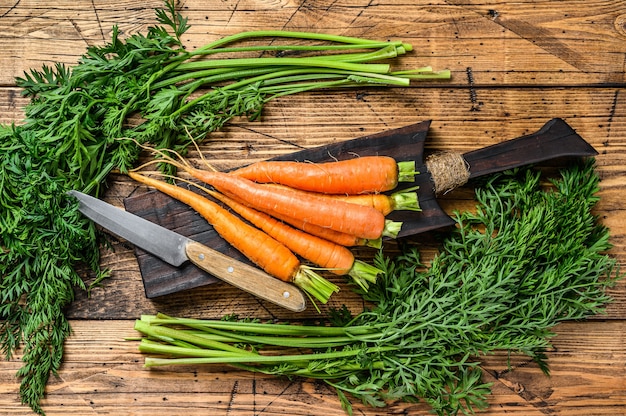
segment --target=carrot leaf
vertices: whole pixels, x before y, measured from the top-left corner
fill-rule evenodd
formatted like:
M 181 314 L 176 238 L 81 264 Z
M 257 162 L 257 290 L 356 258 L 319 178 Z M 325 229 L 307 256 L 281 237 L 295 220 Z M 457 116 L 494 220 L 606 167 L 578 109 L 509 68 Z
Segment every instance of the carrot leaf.
M 538 171 L 527 168 L 493 175 L 477 187 L 477 205 L 475 210 L 455 213 L 457 227 L 443 238 L 439 254 L 428 265 L 421 262 L 418 244 L 407 244 L 398 256 L 389 259 L 381 249 L 375 259 L 375 264 L 382 272 L 362 296 L 374 306 L 353 317 L 345 307 L 329 314 L 328 321 L 318 326 L 308 326 L 231 320 L 227 322 L 172 318 L 145 318 L 148 324 L 135 327 L 149 337 L 156 325 L 183 326 L 182 332 L 208 328 L 218 329 L 221 342 L 238 344 L 244 341 L 260 351 L 271 347 L 272 355 L 242 353 L 222 356 L 198 352 L 196 347 L 182 348 L 166 340 L 154 351 L 183 357 L 165 359 L 145 357 L 145 366 L 188 364 L 228 364 L 250 371 L 289 377 L 298 376 L 321 380 L 336 389 L 343 408 L 351 414 L 351 400 L 356 399 L 370 406 L 383 407 L 394 401 L 425 401 L 437 415 L 471 414 L 487 407 L 491 384 L 482 380 L 480 357 L 498 350 L 529 355 L 543 371 L 548 372 L 547 354 L 555 325 L 566 320 L 579 320 L 602 312 L 611 299 L 606 290 L 622 277 L 616 267 L 616 261 L 605 253 L 609 248 L 609 230 L 597 222 L 593 212 L 599 178 L 595 172 L 593 160 L 563 168 L 560 178 L 552 179 L 553 189 L 546 189 Z M 304 352 L 293 352 L 300 346 Z
M 388 61 L 412 51 L 412 46 L 401 41 L 382 41 L 326 34 L 275 30 L 243 32 L 218 39 L 192 51 L 185 47 L 182 38 L 189 28 L 187 19 L 178 12 L 175 0 L 164 0 L 164 7 L 156 9 L 156 24 L 149 27 L 146 33 L 133 34 L 124 39 L 117 27 L 113 26 L 111 39 L 106 44 L 89 46 L 73 67 L 58 63 L 29 71 L 15 81 L 28 101 L 23 122 L 0 126 L 0 234 L 3 240 L 0 255 L 0 348 L 5 356 L 13 356 L 20 344 L 24 343 L 23 368 L 17 373 L 22 379 L 20 392 L 23 402 L 42 414 L 40 403 L 49 374 L 57 372 L 62 361 L 63 343 L 71 331 L 62 313 L 72 301 L 74 289 L 88 290 L 87 278 L 97 282 L 108 274 L 100 269 L 95 226 L 83 218 L 64 194 L 73 188 L 99 197 L 110 171 L 130 171 L 138 161 L 141 143 L 183 153 L 194 140 L 200 141 L 238 116 L 260 119 L 264 105 L 275 98 L 309 91 L 366 87 L 361 81 L 375 82 L 377 87 L 408 84 L 417 77 L 441 79 L 441 74 L 425 71 L 391 73 Z M 308 278 L 310 284 L 322 300 L 335 288 Z M 80 276 L 76 271 L 84 262 L 90 266 L 92 276 Z M 175 168 L 165 163 L 160 166 L 164 173 L 172 174 Z M 246 57 L 252 50 L 260 52 L 257 59 Z M 278 48 L 277 38 L 284 44 Z

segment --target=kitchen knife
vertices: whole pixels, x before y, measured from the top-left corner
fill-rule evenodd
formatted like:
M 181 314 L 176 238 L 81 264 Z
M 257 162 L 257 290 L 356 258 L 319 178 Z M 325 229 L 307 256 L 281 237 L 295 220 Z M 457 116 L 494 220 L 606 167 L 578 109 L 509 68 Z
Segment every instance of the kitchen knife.
M 296 312 L 304 311 L 306 305 L 305 298 L 300 290 L 293 285 L 272 277 L 259 269 L 234 259 L 195 241 L 154 223 L 86 194 L 72 190 L 67 193 L 79 200 L 79 211 L 87 217 L 118 236 L 151 253 L 166 262 L 177 267 L 189 261 L 205 271 L 230 284 L 267 301 Z

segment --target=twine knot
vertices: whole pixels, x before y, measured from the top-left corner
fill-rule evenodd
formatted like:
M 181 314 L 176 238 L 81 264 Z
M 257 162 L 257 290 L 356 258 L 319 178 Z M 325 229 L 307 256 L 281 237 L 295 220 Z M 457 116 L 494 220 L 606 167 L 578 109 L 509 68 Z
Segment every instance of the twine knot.
M 432 177 L 434 184 L 435 193 L 438 195 L 447 193 L 460 186 L 464 185 L 469 180 L 470 174 L 468 165 L 461 154 L 453 152 L 438 152 L 427 157 L 426 162 L 426 166 Z

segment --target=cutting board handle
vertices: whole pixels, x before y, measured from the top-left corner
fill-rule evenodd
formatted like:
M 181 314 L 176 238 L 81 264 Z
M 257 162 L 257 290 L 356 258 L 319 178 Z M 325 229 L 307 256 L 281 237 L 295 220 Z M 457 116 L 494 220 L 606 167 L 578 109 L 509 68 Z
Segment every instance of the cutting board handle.
M 473 178 L 544 161 L 560 157 L 575 157 L 594 156 L 598 154 L 596 150 L 580 136 L 563 120 L 559 118 L 554 118 L 546 123 L 541 129 L 534 133 L 509 140 L 460 155 L 453 154 L 444 156 L 444 161 L 438 160 L 436 154 L 432 159 L 427 159 L 426 164 L 433 178 L 436 193 L 440 194 L 449 191 Z

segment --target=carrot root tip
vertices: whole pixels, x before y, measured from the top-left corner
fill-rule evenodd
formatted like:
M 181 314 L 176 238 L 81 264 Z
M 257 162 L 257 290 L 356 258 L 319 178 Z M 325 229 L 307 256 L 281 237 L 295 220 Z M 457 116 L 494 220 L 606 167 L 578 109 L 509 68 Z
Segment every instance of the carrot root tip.
M 379 274 L 383 273 L 382 270 L 361 260 L 355 260 L 353 266 L 348 274 L 352 279 L 352 281 L 356 284 L 365 292 L 367 292 L 369 288 L 369 284 L 375 284 L 377 280 Z

